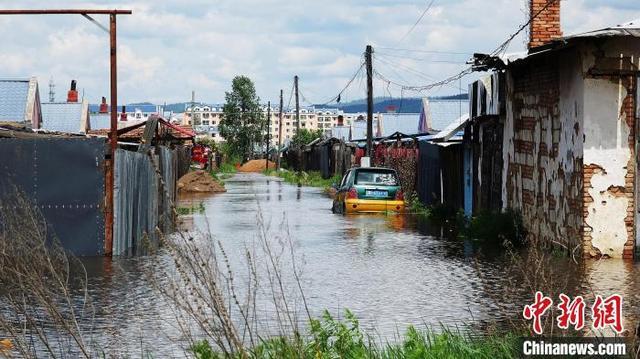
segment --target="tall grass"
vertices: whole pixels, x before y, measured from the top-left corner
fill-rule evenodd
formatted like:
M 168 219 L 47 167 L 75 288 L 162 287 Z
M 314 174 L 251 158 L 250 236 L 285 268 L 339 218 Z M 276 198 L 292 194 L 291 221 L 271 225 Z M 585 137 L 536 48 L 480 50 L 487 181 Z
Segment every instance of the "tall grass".
M 411 325 L 397 343 L 380 343 L 362 330 L 356 317 L 348 309 L 343 320 L 334 319 L 326 310 L 320 319 L 310 319 L 308 336 L 282 337 L 265 338 L 256 347 L 247 349 L 246 356 L 254 359 L 279 358 L 288 359 L 307 358 L 311 359 L 322 358 L 450 358 L 517 358 L 516 337 L 512 335 L 502 336 L 472 336 L 459 330 L 452 330 L 444 327 L 437 331 L 431 329 L 419 330 Z M 224 356 L 213 349 L 205 339 L 193 345 L 190 349 L 197 358 L 206 359 L 223 358 Z
M 298 184 L 304 186 L 316 187 L 323 188 L 325 191 L 331 188 L 333 184 L 339 184 L 342 178 L 339 174 L 337 174 L 327 179 L 323 178 L 320 172 L 316 171 L 311 171 L 307 172 L 303 171 L 299 172 L 284 170 L 276 171 L 278 170 L 270 169 L 263 172 L 265 175 L 281 177 L 286 182 L 293 184 Z

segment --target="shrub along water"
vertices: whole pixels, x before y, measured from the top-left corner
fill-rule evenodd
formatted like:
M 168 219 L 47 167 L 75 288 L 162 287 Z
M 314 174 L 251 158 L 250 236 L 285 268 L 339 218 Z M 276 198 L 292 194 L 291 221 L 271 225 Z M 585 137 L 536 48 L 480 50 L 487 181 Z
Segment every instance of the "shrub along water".
M 309 335 L 305 337 L 297 336 L 291 338 L 277 337 L 265 339 L 258 345 L 245 351 L 246 356 L 257 359 L 270 358 L 405 358 L 517 358 L 516 337 L 512 335 L 500 336 L 472 336 L 457 330 L 453 330 L 443 327 L 441 331 L 428 330 L 420 331 L 411 325 L 397 343 L 380 344 L 362 330 L 356 317 L 347 309 L 344 320 L 336 320 L 326 310 L 320 319 L 311 319 L 309 325 Z M 203 340 L 192 346 L 191 350 L 197 358 L 205 359 L 224 358 L 222 354 L 216 352 L 207 341 Z
M 304 186 L 319 187 L 327 191 L 331 188 L 333 184 L 338 184 L 341 180 L 341 175 L 335 175 L 327 179 L 323 178 L 320 172 L 316 171 L 304 172 L 306 171 L 299 172 L 284 170 L 276 171 L 278 170 L 270 169 L 263 172 L 265 175 L 281 177 L 286 182 L 293 184 L 298 184 Z

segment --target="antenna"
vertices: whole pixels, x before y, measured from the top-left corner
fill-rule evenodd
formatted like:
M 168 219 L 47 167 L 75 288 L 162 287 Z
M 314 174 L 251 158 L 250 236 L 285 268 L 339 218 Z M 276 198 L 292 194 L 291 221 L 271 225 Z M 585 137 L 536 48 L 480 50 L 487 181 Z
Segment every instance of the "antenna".
M 54 101 L 55 103 L 55 83 L 54 85 L 53 77 L 51 77 L 49 83 L 49 102 L 53 103 Z

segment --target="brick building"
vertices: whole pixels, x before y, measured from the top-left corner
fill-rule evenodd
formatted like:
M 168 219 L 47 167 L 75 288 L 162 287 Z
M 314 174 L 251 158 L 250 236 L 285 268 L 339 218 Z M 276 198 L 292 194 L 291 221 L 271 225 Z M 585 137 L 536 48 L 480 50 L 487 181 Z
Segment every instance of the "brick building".
M 493 69 L 501 83 L 503 106 L 494 120 L 502 135 L 502 186 L 501 206 L 520 211 L 531 237 L 561 245 L 569 251 L 580 249 L 585 257 L 633 257 L 636 246 L 637 159 L 638 71 L 640 64 L 640 20 L 585 33 L 563 36 L 560 27 L 560 1 L 531 0 L 531 15 L 538 15 L 531 21 L 529 48 L 527 53 L 499 57 L 475 56 L 477 69 Z

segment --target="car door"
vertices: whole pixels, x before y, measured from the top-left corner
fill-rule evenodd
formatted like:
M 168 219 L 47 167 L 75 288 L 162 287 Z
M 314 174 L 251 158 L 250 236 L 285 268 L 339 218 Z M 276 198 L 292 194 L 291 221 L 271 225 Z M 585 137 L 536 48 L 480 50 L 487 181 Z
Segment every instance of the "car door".
M 351 177 L 352 170 L 349 170 L 345 175 L 340 183 L 336 197 L 336 201 L 339 206 L 338 208 L 342 209 L 342 204 L 343 204 L 346 198 L 346 193 L 348 190 L 348 186 L 350 175 Z

